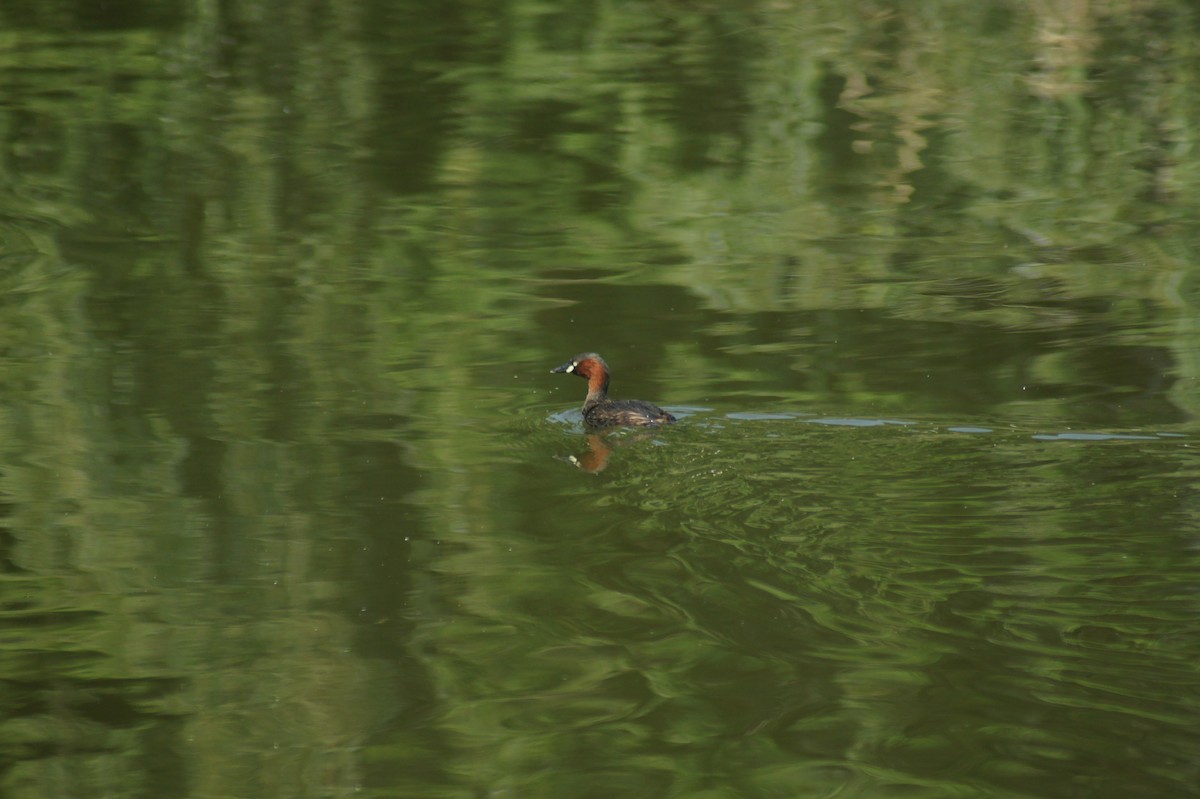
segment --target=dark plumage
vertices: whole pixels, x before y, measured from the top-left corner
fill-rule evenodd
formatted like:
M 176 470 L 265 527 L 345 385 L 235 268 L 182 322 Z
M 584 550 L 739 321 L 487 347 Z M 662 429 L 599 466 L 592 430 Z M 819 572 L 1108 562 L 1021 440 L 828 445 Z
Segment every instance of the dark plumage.
M 592 427 L 623 426 L 656 426 L 676 421 L 675 417 L 652 403 L 639 400 L 612 400 L 607 397 L 610 374 L 607 364 L 598 354 L 590 352 L 581 354 L 550 371 L 554 373 L 573 373 L 588 380 L 588 392 L 582 410 L 585 423 Z

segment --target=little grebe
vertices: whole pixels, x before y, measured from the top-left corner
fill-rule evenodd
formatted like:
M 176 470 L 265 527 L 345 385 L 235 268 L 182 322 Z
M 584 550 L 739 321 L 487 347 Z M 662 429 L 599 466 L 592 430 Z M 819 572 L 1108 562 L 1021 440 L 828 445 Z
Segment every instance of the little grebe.
M 607 395 L 610 376 L 607 364 L 598 354 L 589 352 L 578 355 L 566 363 L 551 370 L 551 373 L 573 373 L 588 380 L 588 392 L 582 410 L 585 423 L 593 428 L 619 425 L 630 426 L 655 426 L 676 421 L 675 417 L 652 403 L 638 400 L 611 400 Z

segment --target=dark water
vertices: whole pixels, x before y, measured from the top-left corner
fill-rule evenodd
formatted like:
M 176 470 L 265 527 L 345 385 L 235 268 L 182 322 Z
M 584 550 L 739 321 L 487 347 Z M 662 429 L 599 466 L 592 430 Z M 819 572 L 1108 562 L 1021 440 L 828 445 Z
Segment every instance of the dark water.
M 0 796 L 769 797 L 1200 796 L 1200 428 L 1200 228 L 1200 59 L 1193 44 L 1200 20 L 1187 2 L 884 6 L 862 3 L 622 4 L 164 4 L 146 1 L 92 6 L 9 0 L 0 12 Z M 581 427 L 582 381 L 548 370 L 581 350 L 600 350 L 614 368 L 613 395 L 659 401 L 681 419 L 667 429 L 596 434 Z

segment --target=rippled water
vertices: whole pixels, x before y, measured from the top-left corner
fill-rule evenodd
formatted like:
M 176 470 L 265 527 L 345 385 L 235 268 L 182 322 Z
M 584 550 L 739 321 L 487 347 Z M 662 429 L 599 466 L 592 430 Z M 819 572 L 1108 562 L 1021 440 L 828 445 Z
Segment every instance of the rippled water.
M 1048 441 L 1042 431 L 975 427 L 969 435 L 929 422 L 671 407 L 685 418 L 665 430 L 614 435 L 605 469 L 595 474 L 576 466 L 596 450 L 565 412 L 520 420 L 532 440 L 517 467 L 528 511 L 477 536 L 458 537 L 463 551 L 438 562 L 461 583 L 443 597 L 450 614 L 417 622 L 418 637 L 435 650 L 453 686 L 445 722 L 470 741 L 468 760 L 506 764 L 490 784 L 498 790 L 531 790 L 540 795 L 601 795 L 614 781 L 633 796 L 732 790 L 752 796 L 799 790 L 802 795 L 1121 795 L 1151 788 L 1171 795 L 1194 760 L 1196 541 L 1188 496 L 1193 478 L 1191 437 L 1104 436 Z
M 4 0 L 0 16 L 0 797 L 430 797 L 769 799 L 773 797 L 1171 797 L 1200 795 L 1200 468 L 1200 227 L 1200 72 L 1194 4 L 1180 0 L 1127 3 L 530 3 L 177 3 L 149 0 L 94 4 Z M 596 433 L 581 425 L 582 382 L 547 370 L 583 350 L 600 350 L 614 368 L 613 396 L 661 402 L 681 419 L 666 429 Z

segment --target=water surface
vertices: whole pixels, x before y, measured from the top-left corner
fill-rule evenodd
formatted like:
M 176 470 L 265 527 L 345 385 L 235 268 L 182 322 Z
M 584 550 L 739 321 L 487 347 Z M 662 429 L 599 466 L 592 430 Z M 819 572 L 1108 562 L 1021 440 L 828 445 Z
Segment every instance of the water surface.
M 1200 783 L 1197 502 L 1198 236 L 1196 12 L 1185 2 L 1075 5 L 747 3 L 731 6 L 343 3 L 328 9 L 240 2 L 182 8 L 149 0 L 89 10 L 27 0 L 0 7 L 0 630 L 0 792 L 3 796 L 822 797 L 1196 796 Z M 613 365 L 613 396 L 657 401 L 681 418 L 667 429 L 596 434 L 581 427 L 582 381 L 547 370 L 588 349 Z

